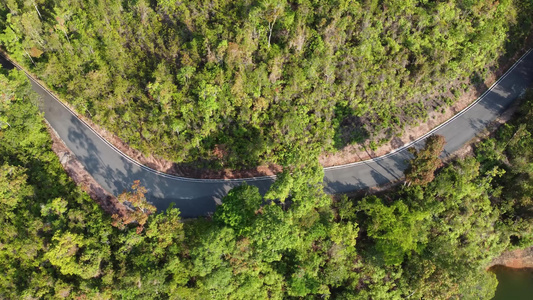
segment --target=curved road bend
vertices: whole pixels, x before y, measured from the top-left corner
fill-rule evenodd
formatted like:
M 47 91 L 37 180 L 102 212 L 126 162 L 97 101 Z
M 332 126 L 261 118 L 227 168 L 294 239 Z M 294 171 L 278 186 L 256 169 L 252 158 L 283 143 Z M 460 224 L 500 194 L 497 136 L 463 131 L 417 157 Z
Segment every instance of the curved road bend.
M 183 178 L 160 173 L 137 163 L 125 155 L 99 136 L 89 127 L 30 77 L 33 88 L 42 98 L 41 108 L 45 113 L 45 117 L 68 147 L 72 150 L 88 171 L 103 188 L 116 195 L 129 188 L 134 180 L 139 180 L 148 190 L 147 199 L 155 204 L 159 211 L 166 209 L 173 201 L 180 210 L 185 218 L 206 215 L 214 211 L 221 198 L 232 188 L 245 182 L 258 187 L 263 194 L 275 179 L 271 177 L 262 177 L 232 180 L 212 180 Z M 472 105 L 413 144 L 417 146 L 423 145 L 424 138 L 433 133 L 443 135 L 447 142 L 444 155 L 454 152 L 473 137 L 498 116 L 527 88 L 533 84 L 533 54 L 531 49 L 504 75 Z M 387 155 L 371 160 L 334 167 L 325 168 L 325 192 L 332 193 L 348 192 L 384 184 L 401 178 L 410 154 L 406 151 L 407 145 Z M 0 56 L 0 63 L 7 68 L 14 67 Z

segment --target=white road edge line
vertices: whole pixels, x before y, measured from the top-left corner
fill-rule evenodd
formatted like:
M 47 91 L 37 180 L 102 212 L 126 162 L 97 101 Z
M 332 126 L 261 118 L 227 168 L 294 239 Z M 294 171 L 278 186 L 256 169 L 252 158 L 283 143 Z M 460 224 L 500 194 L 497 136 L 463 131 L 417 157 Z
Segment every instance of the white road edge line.
M 447 120 L 431 130 L 422 136 L 411 142 L 407 144 L 395 149 L 388 153 L 384 155 L 371 159 L 355 162 L 337 166 L 333 166 L 324 168 L 324 170 L 329 170 L 346 168 L 355 165 L 367 163 L 371 161 L 378 161 L 387 158 L 387 157 L 402 151 L 421 141 L 434 133 L 443 127 L 447 125 L 464 114 L 469 110 L 476 105 L 486 97 L 494 88 L 498 84 L 509 75 L 509 73 L 517 67 L 524 59 L 524 58 L 532 52 L 533 48 L 530 49 L 515 62 L 509 69 L 480 96 L 473 102 L 468 106 Z
M 28 78 L 36 84 L 61 105 L 72 115 L 80 121 L 96 136 L 120 155 L 132 163 L 145 170 L 159 176 L 179 181 L 190 182 L 235 182 L 258 181 L 275 179 L 276 175 L 245 178 L 231 179 L 199 179 L 170 175 L 150 168 L 138 162 L 124 153 L 97 133 L 97 132 L 82 119 L 79 118 L 76 113 L 63 103 L 54 95 L 23 68 L 4 54 L 0 52 L 0 54 L 13 64 L 18 69 L 24 72 Z M 442 123 L 417 139 L 384 155 L 374 158 L 362 161 L 355 162 L 337 166 L 333 166 L 322 168 L 326 171 L 346 168 L 361 164 L 368 164 L 368 163 L 381 160 L 402 151 L 423 140 L 438 130 L 461 116 L 477 104 L 499 83 L 508 76 L 511 71 L 515 69 L 518 64 L 522 62 L 525 57 L 531 53 L 533 49 L 530 49 L 517 60 L 509 70 L 508 70 L 475 101 L 458 113 L 446 121 Z

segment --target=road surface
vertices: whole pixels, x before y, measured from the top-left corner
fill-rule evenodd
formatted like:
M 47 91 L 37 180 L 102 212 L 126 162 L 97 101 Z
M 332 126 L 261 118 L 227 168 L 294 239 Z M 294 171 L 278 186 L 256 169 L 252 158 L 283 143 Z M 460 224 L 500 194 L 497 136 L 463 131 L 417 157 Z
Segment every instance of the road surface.
M 98 135 L 72 112 L 52 96 L 49 92 L 29 76 L 33 88 L 42 98 L 41 108 L 44 112 L 46 119 L 89 172 L 102 187 L 116 196 L 130 187 L 135 179 L 148 189 L 146 196 L 161 212 L 173 202 L 180 210 L 183 217 L 187 218 L 205 215 L 214 212 L 217 203 L 232 188 L 246 182 L 259 188 L 263 194 L 275 179 L 271 177 L 259 177 L 246 179 L 226 180 L 194 179 L 173 176 L 157 172 L 136 162 L 122 153 Z M 417 146 L 423 145 L 425 137 L 433 133 L 443 135 L 446 139 L 444 156 L 454 152 L 485 128 L 487 124 L 499 116 L 520 95 L 533 83 L 533 53 L 531 49 L 490 88 L 470 106 L 413 144 Z M 343 193 L 376 186 L 401 179 L 409 155 L 407 145 L 387 155 L 371 160 L 334 167 L 325 168 L 324 186 L 327 193 Z M 0 56 L 0 63 L 7 68 L 13 68 L 11 63 Z

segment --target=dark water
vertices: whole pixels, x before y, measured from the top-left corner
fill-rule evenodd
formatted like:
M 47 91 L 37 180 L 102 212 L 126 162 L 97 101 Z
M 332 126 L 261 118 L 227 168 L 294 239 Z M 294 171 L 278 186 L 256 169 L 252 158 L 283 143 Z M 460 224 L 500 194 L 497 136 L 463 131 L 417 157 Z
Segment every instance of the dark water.
M 496 275 L 499 283 L 498 284 L 494 300 L 533 300 L 533 269 L 515 269 L 498 266 L 491 269 Z

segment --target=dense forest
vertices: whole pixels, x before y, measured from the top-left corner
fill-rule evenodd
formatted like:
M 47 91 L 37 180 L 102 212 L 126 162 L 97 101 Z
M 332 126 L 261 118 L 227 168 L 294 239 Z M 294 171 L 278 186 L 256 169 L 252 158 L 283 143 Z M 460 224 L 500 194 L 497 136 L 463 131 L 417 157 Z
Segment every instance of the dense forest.
M 452 103 L 473 83 L 480 83 L 500 59 L 522 47 L 532 28 L 533 3 L 529 0 L 418 1 L 374 0 L 297 1 L 271 0 L 158 1 L 138 0 L 114 1 L 62 0 L 7 0 L 0 3 L 0 44 L 13 58 L 33 72 L 80 112 L 114 133 L 133 147 L 147 154 L 155 154 L 176 162 L 235 168 L 266 163 L 286 163 L 295 156 L 313 156 L 340 148 L 347 144 L 372 140 L 374 146 L 394 136 L 407 124 L 414 124 L 426 118 L 428 111 L 439 110 Z
M 35 104 L 36 98 L 22 72 L 14 71 L 0 71 L 0 237 L 0 299 L 28 298 L 125 299 L 250 299 L 315 297 L 349 299 L 447 299 L 451 298 L 486 299 L 492 297 L 497 282 L 495 276 L 485 270 L 486 265 L 503 251 L 533 244 L 533 212 L 531 202 L 533 195 L 533 92 L 527 93 L 515 120 L 503 126 L 495 135 L 477 146 L 475 155 L 438 169 L 433 179 L 433 171 L 441 165 L 436 160 L 443 141 L 438 137 L 432 138 L 423 150 L 416 151 L 408 175 L 409 183 L 384 194 L 334 200 L 322 191 L 322 168 L 310 163 L 283 173 L 263 198 L 255 187 L 245 185 L 231 190 L 211 218 L 182 222 L 178 208 L 170 208 L 164 212 L 147 216 L 135 216 L 139 222 L 120 222 L 107 214 L 69 179 L 51 149 L 51 143 L 44 121 Z M 136 182 L 132 191 L 118 198 L 134 197 L 142 203 L 143 189 Z

